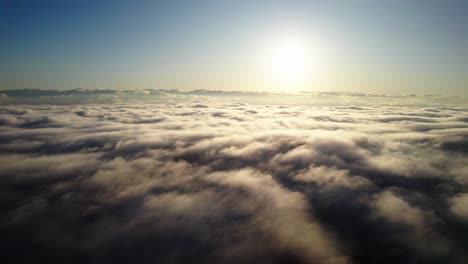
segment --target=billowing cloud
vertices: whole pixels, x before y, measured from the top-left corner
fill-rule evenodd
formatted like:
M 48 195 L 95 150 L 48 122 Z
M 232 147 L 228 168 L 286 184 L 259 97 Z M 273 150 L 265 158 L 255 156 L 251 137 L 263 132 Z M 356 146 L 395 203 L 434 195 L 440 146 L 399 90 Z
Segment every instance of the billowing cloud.
M 458 217 L 463 220 L 468 222 L 468 193 L 462 193 L 450 199 L 450 208 L 453 213 Z
M 101 263 L 428 263 L 463 263 L 467 261 L 468 154 L 465 148 L 468 136 L 467 109 L 462 107 L 342 105 L 265 104 L 218 100 L 201 100 L 195 96 L 214 96 L 221 92 L 196 91 L 183 100 L 151 102 L 118 101 L 112 104 L 14 104 L 0 107 L 0 226 L 2 257 L 8 263 L 34 262 Z M 182 96 L 178 91 L 158 91 L 166 96 Z M 96 94 L 96 96 L 115 96 L 114 92 Z M 365 94 L 353 94 L 354 98 L 371 97 Z M 339 93 L 319 95 L 324 97 L 345 95 Z M 49 96 L 69 97 L 67 93 Z M 227 93 L 225 97 L 243 95 Z M 400 100 L 415 99 L 410 95 Z M 9 99 L 18 95 L 7 93 Z
M 400 196 L 391 190 L 387 190 L 377 194 L 373 203 L 374 208 L 378 217 L 407 229 L 402 232 L 397 230 L 389 235 L 398 237 L 399 235 L 403 243 L 407 243 L 409 247 L 413 247 L 418 250 L 423 254 L 432 255 L 441 255 L 446 254 L 450 246 L 446 238 L 440 236 L 434 229 L 430 222 L 436 222 L 435 216 L 430 208 L 425 210 L 411 205 Z

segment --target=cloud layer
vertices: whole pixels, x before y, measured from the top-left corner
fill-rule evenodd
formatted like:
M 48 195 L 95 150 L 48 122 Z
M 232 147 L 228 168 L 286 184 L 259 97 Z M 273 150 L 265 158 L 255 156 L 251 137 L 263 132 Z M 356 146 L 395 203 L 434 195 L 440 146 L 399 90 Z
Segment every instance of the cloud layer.
M 237 103 L 213 100 L 146 103 L 130 103 L 71 105 L 12 105 L 0 107 L 0 226 L 2 257 L 8 263 L 62 262 L 73 263 L 424 263 L 466 263 L 468 259 L 468 136 L 467 109 L 459 107 L 367 106 L 322 106 Z
M 429 95 L 419 96 L 412 94 L 376 94 L 349 92 L 312 92 L 290 93 L 284 92 L 280 93 L 243 91 L 199 90 L 185 91 L 161 89 L 137 89 L 117 90 L 85 89 L 77 88 L 79 89 L 63 90 L 25 89 L 11 90 L 6 90 L 0 91 L 0 103 L 5 104 L 57 104 L 100 103 L 126 103 L 130 102 L 179 101 L 195 100 L 212 101 L 239 101 L 257 104 L 283 104 L 286 102 L 290 105 L 312 105 L 316 106 L 321 105 L 325 106 L 334 105 L 362 105 L 411 106 L 440 106 L 444 107 L 453 106 L 461 106 L 468 107 L 468 98 L 461 96 Z

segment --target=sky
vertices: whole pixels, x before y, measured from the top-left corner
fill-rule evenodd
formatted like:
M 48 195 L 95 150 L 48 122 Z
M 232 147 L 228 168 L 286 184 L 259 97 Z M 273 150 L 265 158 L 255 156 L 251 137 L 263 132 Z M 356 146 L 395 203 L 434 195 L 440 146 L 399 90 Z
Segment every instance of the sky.
M 171 89 L 190 90 L 199 89 L 297 92 L 302 91 L 333 91 L 382 93 L 468 95 L 468 69 L 468 3 L 464 1 L 366 1 L 179 1 L 23 1 L 1 0 L 0 5 L 0 90 L 25 88 L 62 89 L 84 88 L 93 89 Z M 287 43 L 293 42 L 296 48 L 288 49 Z M 270 58 L 280 58 L 275 63 Z

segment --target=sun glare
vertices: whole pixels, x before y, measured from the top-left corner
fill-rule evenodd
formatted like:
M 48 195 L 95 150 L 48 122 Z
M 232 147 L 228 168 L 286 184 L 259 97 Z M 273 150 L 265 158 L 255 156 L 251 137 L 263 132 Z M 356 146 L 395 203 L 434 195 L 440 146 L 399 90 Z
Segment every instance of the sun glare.
M 311 73 L 311 59 L 310 52 L 306 43 L 304 40 L 293 38 L 285 38 L 275 41 L 267 51 L 265 63 L 265 67 L 270 80 L 277 82 L 280 85 L 287 85 L 289 86 L 296 85 L 305 81 Z

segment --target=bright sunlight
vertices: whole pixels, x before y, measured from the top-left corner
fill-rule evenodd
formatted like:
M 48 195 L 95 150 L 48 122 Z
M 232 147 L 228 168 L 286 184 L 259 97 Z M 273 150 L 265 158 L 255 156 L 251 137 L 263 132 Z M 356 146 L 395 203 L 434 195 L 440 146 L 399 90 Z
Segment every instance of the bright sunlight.
M 307 80 L 312 72 L 312 58 L 307 41 L 299 38 L 286 36 L 277 40 L 273 41 L 272 45 L 266 50 L 265 63 L 265 68 L 269 79 L 284 87 L 285 86 L 290 88 L 303 83 Z

